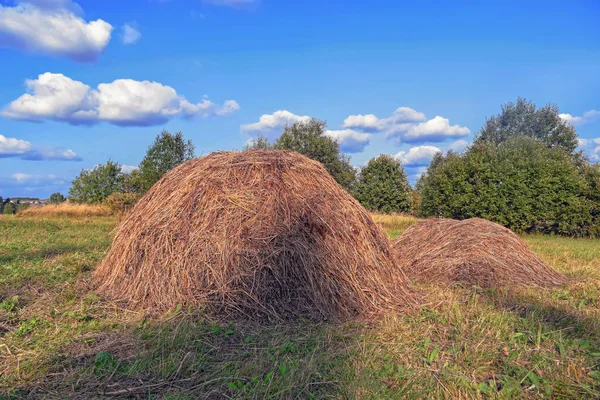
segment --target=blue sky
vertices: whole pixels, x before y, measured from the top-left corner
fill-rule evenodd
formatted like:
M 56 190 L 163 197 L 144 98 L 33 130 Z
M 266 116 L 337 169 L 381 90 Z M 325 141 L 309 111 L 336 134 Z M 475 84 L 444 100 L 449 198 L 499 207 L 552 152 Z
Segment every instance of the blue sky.
M 500 112 L 500 105 L 523 96 L 537 104 L 556 103 L 567 120 L 574 124 L 581 138 L 581 148 L 595 161 L 600 159 L 600 3 L 593 1 L 428 2 L 424 4 L 377 0 L 368 1 L 184 0 L 73 1 L 65 0 L 0 1 L 0 196 L 47 196 L 54 191 L 68 192 L 69 183 L 80 171 L 112 159 L 130 168 L 137 165 L 160 130 L 181 131 L 195 143 L 198 156 L 217 150 L 239 149 L 255 135 L 277 136 L 285 123 L 313 116 L 327 121 L 330 136 L 339 141 L 357 167 L 383 152 L 400 157 L 413 181 L 437 150 L 462 149 L 490 116 Z

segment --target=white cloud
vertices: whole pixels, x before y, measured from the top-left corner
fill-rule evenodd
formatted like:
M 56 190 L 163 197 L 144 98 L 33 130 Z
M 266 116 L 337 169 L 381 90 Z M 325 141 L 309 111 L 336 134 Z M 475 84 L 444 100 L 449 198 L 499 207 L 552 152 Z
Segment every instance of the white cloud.
M 341 151 L 351 153 L 355 153 L 362 152 L 369 143 L 370 139 L 372 135 L 367 133 L 361 133 L 350 129 L 344 130 L 327 130 L 324 135 L 331 138 L 339 143 Z
M 585 112 L 582 116 L 574 116 L 570 114 L 566 113 L 562 114 L 559 114 L 559 117 L 565 121 L 573 125 L 580 125 L 592 122 L 598 117 L 600 116 L 600 111 L 594 110 L 590 110 Z
M 129 45 L 137 43 L 141 37 L 142 36 L 140 31 L 131 24 L 126 23 L 123 27 L 122 40 L 122 41 L 125 45 Z
M 22 1 L 12 7 L 0 6 L 0 46 L 30 53 L 35 53 L 67 58 L 77 61 L 84 62 L 95 61 L 103 52 L 110 40 L 113 27 L 108 23 L 100 19 L 87 22 L 77 13 L 81 9 L 71 1 L 61 0 L 30 0 Z
M 424 114 L 413 109 L 408 107 L 399 107 L 390 118 L 386 119 L 395 124 L 400 124 L 416 122 L 425 121 L 426 119 Z
M 416 143 L 419 142 L 439 142 L 451 138 L 461 137 L 469 135 L 470 131 L 468 128 L 457 125 L 450 125 L 449 120 L 440 116 L 427 120 L 425 114 L 408 107 L 399 107 L 389 118 L 378 118 L 375 114 L 357 115 L 351 115 L 344 120 L 343 124 L 344 128 L 362 131 L 363 132 L 386 132 L 386 138 L 396 138 L 398 142 Z
M 138 169 L 138 167 L 137 166 L 125 165 L 121 165 L 121 172 L 127 174 L 132 172 Z
M 359 129 L 365 131 L 370 131 L 372 132 L 381 130 L 385 128 L 383 122 L 377 117 L 373 114 L 362 115 L 351 115 L 344 120 L 343 125 L 344 128 L 355 129 Z
M 66 183 L 63 179 L 58 177 L 54 175 L 36 175 L 21 173 L 15 173 L 10 176 L 16 183 L 26 185 L 33 185 L 37 186 L 42 185 L 60 185 Z
M 427 172 L 427 166 L 420 166 L 415 168 L 411 168 L 410 167 L 411 171 L 409 174 L 409 179 L 413 182 L 417 183 L 416 182 L 423 174 Z
M 469 144 L 469 142 L 465 140 L 461 139 L 458 140 L 452 143 L 448 146 L 449 149 L 454 151 L 455 152 L 462 152 Z
M 286 110 L 279 110 L 271 114 L 265 114 L 260 117 L 258 122 L 244 125 L 241 126 L 241 131 L 248 134 L 262 134 L 270 138 L 280 134 L 286 125 L 290 125 L 296 122 L 308 122 L 311 118 L 308 116 L 302 116 L 296 115 Z
M 397 129 L 389 131 L 386 137 L 397 137 L 403 142 L 409 143 L 424 142 L 437 142 L 442 141 L 448 138 L 464 137 L 470 134 L 470 129 L 456 125 L 450 125 L 449 120 L 440 116 L 434 118 L 416 125 L 409 125 L 403 124 L 398 126 Z
M 421 166 L 427 166 L 431 161 L 435 154 L 442 151 L 440 149 L 434 146 L 425 145 L 423 146 L 419 146 L 413 147 L 407 152 L 401 151 L 394 156 L 401 161 L 405 166 L 414 167 Z
M 583 149 L 588 155 L 592 161 L 600 162 L 600 138 L 592 138 L 588 139 L 579 139 L 579 147 Z
M 76 124 L 93 124 L 104 122 L 122 126 L 147 126 L 161 124 L 178 115 L 186 117 L 225 115 L 240 108 L 236 101 L 228 100 L 220 107 L 205 99 L 196 104 L 191 103 L 177 93 L 172 87 L 149 81 L 137 81 L 130 79 L 119 79 L 109 83 L 100 83 L 96 90 L 81 82 L 73 80 L 62 74 L 46 73 L 39 75 L 37 79 L 26 81 L 28 92 L 9 104 L 0 114 L 6 118 L 39 122 L 46 120 L 51 120 Z
M 31 145 L 30 142 L 13 138 L 8 138 L 0 134 L 0 157 L 10 157 L 19 155 L 23 154 L 31 149 Z
M 424 114 L 408 107 L 399 107 L 390 118 L 380 119 L 374 114 L 360 115 L 351 115 L 345 119 L 343 125 L 345 128 L 356 129 L 368 132 L 375 132 L 393 129 L 395 125 L 403 125 L 423 121 L 426 119 Z
M 239 104 L 234 100 L 226 100 L 221 107 L 215 110 L 215 114 L 219 116 L 225 116 L 235 112 L 239 110 L 240 108 Z
M 58 160 L 59 161 L 81 161 L 82 159 L 73 151 L 70 149 L 53 148 L 52 147 L 48 148 L 32 149 L 31 151 L 24 153 L 21 157 L 23 160 L 40 161 Z
M 24 160 L 30 160 L 34 161 L 49 160 L 74 161 L 81 161 L 81 159 L 76 153 L 69 149 L 64 149 L 52 147 L 47 147 L 35 148 L 27 141 L 14 138 L 10 138 L 0 135 L 0 158 L 9 158 L 18 157 Z

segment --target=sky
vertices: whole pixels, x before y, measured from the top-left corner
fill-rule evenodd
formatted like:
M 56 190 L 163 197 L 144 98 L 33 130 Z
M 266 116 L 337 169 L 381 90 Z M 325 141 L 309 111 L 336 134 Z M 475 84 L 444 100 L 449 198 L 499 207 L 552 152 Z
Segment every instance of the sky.
M 198 157 L 214 151 L 239 149 L 258 135 L 276 138 L 286 124 L 314 117 L 328 122 L 327 135 L 338 141 L 355 166 L 364 166 L 368 160 L 385 152 L 399 158 L 413 183 L 437 151 L 464 149 L 488 118 L 500 112 L 502 104 L 524 97 L 538 104 L 557 103 L 563 118 L 574 125 L 580 137 L 580 146 L 594 162 L 600 159 L 600 1 L 417 2 L 338 0 L 323 1 L 241 0 L 130 0 L 126 1 L 0 0 L 0 197 L 47 197 L 54 192 L 67 193 L 71 182 L 81 171 L 110 160 L 119 162 L 127 172 L 136 167 L 160 131 L 181 132 L 194 142 Z

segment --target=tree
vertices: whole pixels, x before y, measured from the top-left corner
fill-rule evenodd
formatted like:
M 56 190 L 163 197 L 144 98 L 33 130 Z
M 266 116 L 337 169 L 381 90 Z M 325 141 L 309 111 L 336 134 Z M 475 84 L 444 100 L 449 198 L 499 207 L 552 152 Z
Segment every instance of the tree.
M 412 197 L 410 194 L 411 190 L 406 174 L 399 160 L 389 155 L 383 154 L 370 160 L 366 166 L 360 171 L 356 189 L 355 196 L 364 207 L 370 210 L 384 212 L 384 213 L 401 212 L 407 213 L 411 211 Z
M 590 185 L 582 173 L 575 158 L 560 147 L 548 147 L 543 141 L 519 135 L 508 139 L 500 146 L 490 142 L 479 142 L 463 154 L 450 154 L 438 157 L 430 166 L 418 185 L 422 197 L 421 215 L 461 219 L 480 217 L 502 224 L 517 232 L 531 231 L 581 236 L 594 235 L 598 221 L 594 220 L 593 211 L 598 209 L 590 192 Z M 594 180 L 595 172 L 591 171 L 590 181 Z
M 510 102 L 502 106 L 501 113 L 486 120 L 484 127 L 479 132 L 475 142 L 482 142 L 487 141 L 498 145 L 515 136 L 528 136 L 540 140 L 549 147 L 559 147 L 570 153 L 574 153 L 578 145 L 577 135 L 573 126 L 560 118 L 558 107 L 553 103 L 537 109 L 535 104 L 523 98 L 518 98 L 516 103 Z
M 54 193 L 52 193 L 49 198 L 49 203 L 52 204 L 56 204 L 64 202 L 66 200 L 65 196 L 58 192 Z
M 9 215 L 14 214 L 14 208 L 11 202 L 9 201 L 4 207 L 3 213 L 6 215 Z
M 82 170 L 80 174 L 72 181 L 72 186 L 69 190 L 69 199 L 75 202 L 96 203 L 101 202 L 112 193 L 117 192 L 122 190 L 123 179 L 123 175 L 121 171 L 121 167 L 117 162 L 109 161 L 105 164 L 97 166 L 90 170 Z
M 262 135 L 252 139 L 245 145 L 243 150 L 269 150 L 273 148 L 273 147 L 267 138 Z
M 122 191 L 126 193 L 142 193 L 142 187 L 141 174 L 139 169 L 136 169 L 128 173 L 123 174 L 123 180 Z
M 314 118 L 306 122 L 295 122 L 290 126 L 286 126 L 283 133 L 276 141 L 273 148 L 280 150 L 292 150 L 297 152 L 322 163 L 336 181 L 349 192 L 353 191 L 356 181 L 356 170 L 351 166 L 349 157 L 343 155 L 340 151 L 339 144 L 334 140 L 324 135 L 326 128 L 326 123 Z
M 150 189 L 166 172 L 183 163 L 194 158 L 194 146 L 191 140 L 185 141 L 181 132 L 172 134 L 164 129 L 161 134 L 157 136 L 154 142 L 148 149 L 144 158 L 140 164 L 139 169 L 140 189 L 144 192 Z

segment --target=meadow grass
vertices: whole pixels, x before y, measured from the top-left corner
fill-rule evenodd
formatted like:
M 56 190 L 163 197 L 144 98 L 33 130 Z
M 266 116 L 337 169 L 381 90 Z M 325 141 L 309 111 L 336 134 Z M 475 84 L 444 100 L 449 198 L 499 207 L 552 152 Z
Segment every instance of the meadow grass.
M 0 216 L 0 398 L 143 398 L 152 399 L 241 398 L 245 399 L 292 398 L 378 399 L 419 398 L 600 398 L 600 240 L 576 239 L 540 235 L 524 237 L 531 247 L 554 267 L 573 279 L 565 288 L 551 291 L 529 290 L 486 290 L 475 287 L 439 288 L 432 284 L 420 286 L 426 302 L 419 311 L 406 315 L 388 315 L 378 322 L 337 325 L 319 324 L 302 321 L 294 325 L 266 326 L 217 322 L 206 319 L 201 310 L 178 309 L 152 320 L 97 297 L 89 283 L 90 273 L 107 251 L 117 219 L 108 217 L 58 217 Z M 374 216 L 394 237 L 416 220 L 400 216 Z

